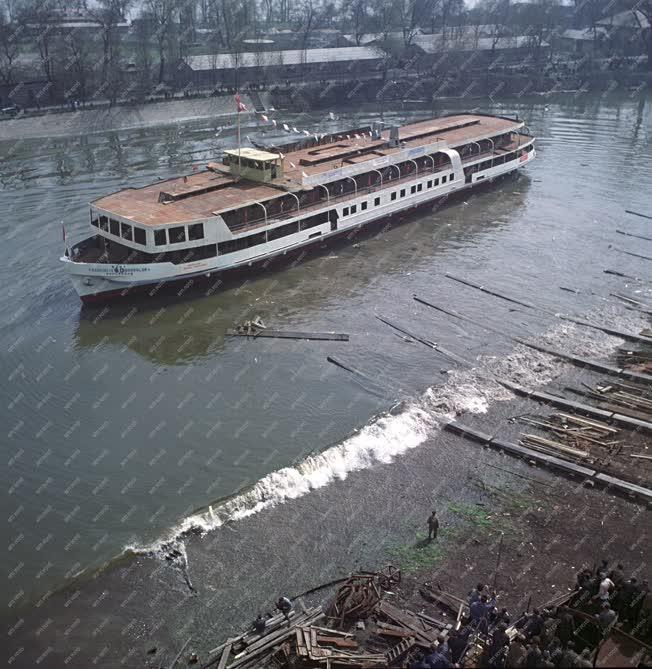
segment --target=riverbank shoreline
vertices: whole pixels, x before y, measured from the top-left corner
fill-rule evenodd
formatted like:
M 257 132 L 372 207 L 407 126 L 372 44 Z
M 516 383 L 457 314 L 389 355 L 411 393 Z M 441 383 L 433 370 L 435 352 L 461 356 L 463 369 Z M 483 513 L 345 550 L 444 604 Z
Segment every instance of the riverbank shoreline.
M 81 663 L 109 666 L 122 662 L 154 667 L 145 650 L 153 646 L 171 652 L 192 637 L 191 648 L 205 662 L 208 651 L 242 629 L 260 611 L 270 610 L 279 594 L 295 595 L 359 569 L 376 569 L 389 561 L 403 570 L 403 580 L 395 601 L 412 608 L 429 610 L 418 592 L 423 582 L 440 583 L 444 589 L 462 596 L 478 581 L 495 584 L 500 604 L 516 614 L 525 608 L 524 595 L 536 605 L 573 586 L 574 567 L 589 560 L 610 559 L 645 579 L 647 572 L 646 556 L 652 552 L 652 538 L 645 535 L 649 512 L 641 505 L 527 463 L 468 442 L 458 436 L 438 431 L 427 443 L 402 455 L 398 460 L 353 473 L 305 496 L 202 534 L 191 535 L 167 548 L 181 552 L 191 583 L 187 582 L 178 561 L 138 555 L 119 566 L 39 602 L 10 627 L 10 651 L 15 666 L 62 666 L 73 648 Z M 494 403 L 486 413 L 466 415 L 469 423 L 504 425 L 507 418 L 533 409 L 530 402 L 517 398 Z M 441 517 L 441 533 L 435 542 L 426 542 L 426 518 L 434 506 Z M 446 470 L 459 468 L 461 462 L 467 470 L 463 491 L 449 484 Z M 576 370 L 565 367 L 554 384 L 566 383 Z M 327 601 L 329 591 L 305 598 L 310 605 Z

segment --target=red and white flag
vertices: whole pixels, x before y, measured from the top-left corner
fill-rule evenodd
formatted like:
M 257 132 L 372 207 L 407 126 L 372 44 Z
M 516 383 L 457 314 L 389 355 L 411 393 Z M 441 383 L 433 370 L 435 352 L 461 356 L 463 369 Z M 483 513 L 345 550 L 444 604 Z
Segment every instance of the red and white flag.
M 241 98 L 238 92 L 234 97 L 236 104 L 238 114 L 239 113 L 247 110 L 246 106 L 241 102 Z

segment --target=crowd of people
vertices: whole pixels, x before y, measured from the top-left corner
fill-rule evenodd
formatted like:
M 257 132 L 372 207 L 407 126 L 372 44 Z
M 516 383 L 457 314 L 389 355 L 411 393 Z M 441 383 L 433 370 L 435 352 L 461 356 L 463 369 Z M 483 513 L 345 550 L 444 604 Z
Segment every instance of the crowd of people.
M 592 667 L 601 642 L 607 637 L 615 626 L 639 638 L 644 638 L 649 631 L 650 613 L 648 606 L 649 585 L 647 580 L 638 581 L 636 577 L 626 578 L 623 565 L 619 563 L 612 569 L 606 559 L 596 569 L 583 568 L 578 572 L 575 588 L 566 605 L 541 610 L 537 608 L 524 614 L 511 624 L 509 612 L 504 608 L 499 608 L 497 595 L 480 582 L 468 595 L 468 614 L 459 630 L 451 630 L 448 635 L 441 636 L 431 650 L 410 665 L 410 669 L 443 669 L 460 666 L 469 648 L 482 649 L 472 665 L 490 669 L 558 669 Z

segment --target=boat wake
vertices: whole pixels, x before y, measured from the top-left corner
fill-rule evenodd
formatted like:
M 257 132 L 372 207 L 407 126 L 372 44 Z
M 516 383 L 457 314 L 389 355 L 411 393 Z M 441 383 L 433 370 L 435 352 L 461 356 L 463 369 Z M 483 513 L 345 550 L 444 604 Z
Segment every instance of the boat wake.
M 567 363 L 519 344 L 505 357 L 479 356 L 473 369 L 451 370 L 444 384 L 428 388 L 420 398 L 403 403 L 393 410 L 376 417 L 341 443 L 309 456 L 297 464 L 283 468 L 266 475 L 250 488 L 188 516 L 165 537 L 149 545 L 127 547 L 130 551 L 164 559 L 175 564 L 183 557 L 183 569 L 188 567 L 182 540 L 190 534 L 202 534 L 305 495 L 338 479 L 343 480 L 351 473 L 382 463 L 391 463 L 394 458 L 425 443 L 446 422 L 465 413 L 485 413 L 492 403 L 513 399 L 513 395 L 497 379 L 504 379 L 532 389 L 548 384 L 569 368 Z M 573 323 L 561 322 L 537 338 L 540 342 L 572 354 L 603 359 L 624 343 L 621 339 Z M 600 320 L 633 332 L 646 326 L 643 317 L 634 312 L 624 317 L 622 310 L 600 309 Z

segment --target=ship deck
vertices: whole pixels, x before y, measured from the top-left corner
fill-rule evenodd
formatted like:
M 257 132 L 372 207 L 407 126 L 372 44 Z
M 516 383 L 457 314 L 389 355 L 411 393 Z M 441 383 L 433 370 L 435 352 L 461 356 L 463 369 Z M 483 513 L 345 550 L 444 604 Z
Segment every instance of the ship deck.
M 522 125 L 519 121 L 492 116 L 461 114 L 400 126 L 400 140 L 404 147 L 388 147 L 389 130 L 383 131 L 381 140 L 364 137 L 347 137 L 344 130 L 342 140 L 292 151 L 285 154 L 285 176 L 273 185 L 235 179 L 221 171 L 207 170 L 157 182 L 142 188 L 130 188 L 103 197 L 93 202 L 93 206 L 143 225 L 161 225 L 186 222 L 211 217 L 217 212 L 232 210 L 248 204 L 261 203 L 289 192 L 310 189 L 301 185 L 303 173 L 310 176 L 375 158 L 389 156 L 406 148 L 412 148 L 440 140 L 452 147 L 461 145 L 476 137 L 493 136 L 511 131 Z M 161 193 L 172 195 L 171 201 L 161 202 Z

